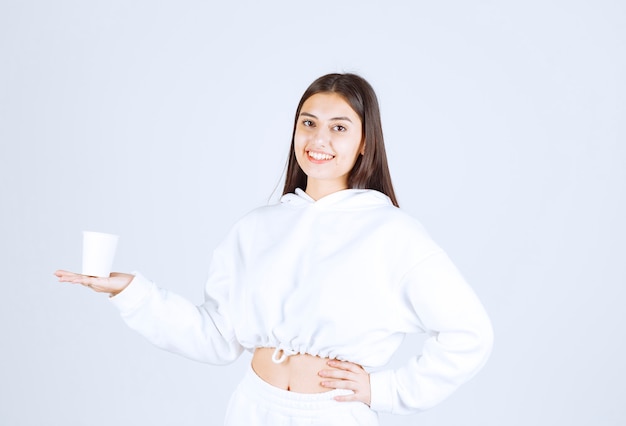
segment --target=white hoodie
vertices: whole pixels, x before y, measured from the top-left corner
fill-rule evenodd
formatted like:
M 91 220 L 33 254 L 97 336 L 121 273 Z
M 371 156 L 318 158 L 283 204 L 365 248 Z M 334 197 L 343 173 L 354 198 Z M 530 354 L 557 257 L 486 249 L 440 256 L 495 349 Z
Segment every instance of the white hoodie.
M 258 347 L 281 348 L 287 353 L 304 353 L 354 362 L 370 370 L 371 409 L 395 413 L 411 413 L 434 406 L 470 378 L 484 365 L 491 350 L 493 337 L 490 321 L 481 303 L 447 256 L 428 236 L 420 224 L 392 204 L 387 196 L 377 191 L 349 189 L 337 192 L 316 201 L 300 190 L 282 197 L 279 204 L 258 208 L 241 219 L 214 252 L 203 304 L 198 306 L 175 294 L 162 289 L 138 274 L 124 291 L 111 299 L 127 323 L 157 346 L 199 361 L 217 364 L 232 362 L 246 349 L 251 351 Z M 397 371 L 383 369 L 407 333 L 429 333 L 423 350 Z

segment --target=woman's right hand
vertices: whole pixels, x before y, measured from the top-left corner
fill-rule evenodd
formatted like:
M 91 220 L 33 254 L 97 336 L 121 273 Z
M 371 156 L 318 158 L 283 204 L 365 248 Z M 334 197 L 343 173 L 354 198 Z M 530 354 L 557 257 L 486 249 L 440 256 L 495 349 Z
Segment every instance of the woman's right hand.
M 84 275 L 62 270 L 58 270 L 53 274 L 58 277 L 59 282 L 67 282 L 86 286 L 97 292 L 108 293 L 113 297 L 125 289 L 130 283 L 134 277 L 134 275 L 123 273 L 111 273 L 109 277 L 102 278 Z

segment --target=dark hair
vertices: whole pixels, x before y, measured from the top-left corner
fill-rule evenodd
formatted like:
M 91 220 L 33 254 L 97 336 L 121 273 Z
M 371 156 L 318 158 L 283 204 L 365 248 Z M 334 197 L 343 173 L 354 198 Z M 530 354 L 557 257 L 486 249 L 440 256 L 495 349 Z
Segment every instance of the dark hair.
M 398 206 L 393 188 L 385 150 L 379 106 L 377 98 L 373 89 L 367 81 L 358 75 L 348 73 L 339 75 L 335 73 L 322 76 L 313 82 L 304 93 L 297 107 L 288 161 L 283 195 L 292 192 L 297 188 L 306 189 L 307 176 L 297 163 L 294 146 L 294 137 L 302 106 L 307 99 L 318 93 L 332 93 L 340 95 L 360 117 L 362 124 L 362 131 L 364 146 L 364 154 L 358 156 L 355 164 L 348 177 L 348 187 L 358 189 L 373 189 L 383 193 L 389 197 L 394 205 Z

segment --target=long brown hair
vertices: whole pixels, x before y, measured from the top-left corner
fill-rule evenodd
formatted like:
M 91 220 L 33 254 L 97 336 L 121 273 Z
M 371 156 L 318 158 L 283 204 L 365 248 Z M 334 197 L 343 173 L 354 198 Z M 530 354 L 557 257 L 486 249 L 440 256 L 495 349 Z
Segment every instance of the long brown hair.
M 294 137 L 302 106 L 307 99 L 318 93 L 332 93 L 340 95 L 360 117 L 362 124 L 362 132 L 365 149 L 363 155 L 359 155 L 348 177 L 348 187 L 356 189 L 373 189 L 383 193 L 389 197 L 394 205 L 398 208 L 398 204 L 394 191 L 388 166 L 384 143 L 379 106 L 375 92 L 369 83 L 361 77 L 352 73 L 340 74 L 335 73 L 322 76 L 313 82 L 307 89 L 300 100 L 296 111 L 283 194 L 294 192 L 296 188 L 306 189 L 307 176 L 297 163 L 294 145 Z

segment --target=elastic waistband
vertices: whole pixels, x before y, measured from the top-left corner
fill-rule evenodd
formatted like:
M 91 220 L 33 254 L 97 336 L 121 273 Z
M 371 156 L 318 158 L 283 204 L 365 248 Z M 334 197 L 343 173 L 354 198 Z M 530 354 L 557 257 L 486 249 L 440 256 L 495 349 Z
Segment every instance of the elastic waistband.
M 342 389 L 336 389 L 321 393 L 298 393 L 278 388 L 266 382 L 258 376 L 250 365 L 240 385 L 239 390 L 246 393 L 248 397 L 256 401 L 265 405 L 271 405 L 276 409 L 280 410 L 282 407 L 285 412 L 302 411 L 316 411 L 333 408 L 340 404 L 349 404 L 351 403 L 338 402 L 333 399 L 335 396 L 352 394 L 352 390 Z

